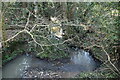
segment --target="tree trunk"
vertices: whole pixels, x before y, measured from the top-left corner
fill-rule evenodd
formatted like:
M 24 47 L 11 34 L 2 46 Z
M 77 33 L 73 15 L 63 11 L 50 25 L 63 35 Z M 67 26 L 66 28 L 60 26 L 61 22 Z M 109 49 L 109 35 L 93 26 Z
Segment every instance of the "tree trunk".
M 67 3 L 65 2 L 62 3 L 63 13 L 63 20 L 67 21 Z
M 1 30 L 2 34 L 2 41 L 6 41 L 7 39 L 7 34 L 6 30 L 5 26 L 6 28 L 4 18 L 2 14 L 2 21 L 1 28 L 2 32 Z M 6 42 L 1 45 L 3 46 L 7 46 L 7 42 Z

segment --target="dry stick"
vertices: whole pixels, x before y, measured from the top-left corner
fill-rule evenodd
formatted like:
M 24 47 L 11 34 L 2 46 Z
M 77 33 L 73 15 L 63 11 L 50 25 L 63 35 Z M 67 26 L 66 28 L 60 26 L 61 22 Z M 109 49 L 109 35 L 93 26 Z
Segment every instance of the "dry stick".
M 56 45 L 63 44 L 68 41 L 71 41 L 73 39 L 68 39 L 64 41 L 61 43 L 53 44 L 47 45 L 41 44 L 36 41 L 34 37 L 28 30 L 24 29 L 25 30 L 22 30 L 16 34 L 12 37 L 6 40 L 7 41 L 2 41 L 2 43 L 5 42 L 7 42 L 19 35 L 19 34 L 23 32 L 27 32 L 31 37 L 34 41 L 36 43 L 41 46 L 49 46 Z M 48 37 L 41 36 L 41 37 L 46 38 Z
M 26 27 L 27 27 L 29 23 L 30 13 L 29 13 L 26 24 L 24 30 L 22 30 L 16 34 L 12 37 L 6 40 L 7 41 L 2 41 L 2 43 L 5 42 L 7 42 L 19 35 L 20 33 L 25 32 L 26 32 Z
M 20 31 L 16 34 L 10 38 L 5 41 L 1 41 L 1 43 L 7 42 L 13 39 L 21 33 L 26 31 L 24 30 L 22 30 Z
M 26 30 L 28 34 L 30 34 L 34 41 L 38 44 L 39 44 L 34 38 L 34 36 L 30 33 L 31 31 L 32 32 L 35 27 L 36 27 L 36 23 L 30 31 L 29 33 L 29 31 Z M 56 45 L 63 44 L 68 40 L 66 40 L 62 43 L 55 44 L 47 45 L 42 44 L 44 45 L 41 44 L 39 45 L 46 46 Z M 29 14 L 26 25 L 27 26 L 29 22 L 30 12 L 33 16 L 35 14 L 32 13 L 27 9 L 29 12 Z M 44 25 L 48 27 L 50 26 L 48 25 Z M 42 36 L 40 37 L 47 38 L 43 36 Z M 48 38 L 47 39 L 50 41 Z M 44 19 L 44 21 L 45 21 L 45 20 Z
M 16 26 L 20 27 L 24 27 L 24 25 L 20 25 L 14 24 L 16 25 L 8 25 L 10 26 L 14 26 L 12 27 Z
M 29 13 L 33 15 L 35 18 L 35 14 L 30 11 L 30 10 L 26 8 L 27 11 L 29 11 Z
M 101 46 L 101 47 L 106 54 L 107 56 L 107 58 L 110 64 L 114 67 L 116 71 L 120 74 L 119 70 L 115 67 L 115 65 L 111 62 L 109 54 L 107 53 L 103 46 Z
M 25 29 L 21 31 L 16 34 L 12 37 L 6 40 L 7 41 L 2 41 L 1 43 L 7 42 L 13 39 L 19 35 L 20 33 L 27 32 L 31 37 L 36 44 L 40 45 L 43 51 L 41 52 L 44 52 L 44 50 L 40 43 L 37 42 L 33 36 L 28 30 Z
M 43 46 L 50 46 L 54 45 L 54 46 L 58 45 L 63 44 L 68 41 L 69 41 L 73 40 L 71 39 L 66 40 L 61 43 L 54 44 L 44 45 L 46 44 L 41 44 L 35 40 L 34 36 L 27 30 L 24 31 L 27 32 L 31 37 L 36 44 L 40 45 L 43 51 L 41 53 L 45 52 L 44 51 Z M 42 37 L 47 39 L 51 42 L 47 37 L 41 36 Z
M 30 31 L 31 33 L 37 25 L 35 23 L 34 25 Z
M 110 70 L 114 72 L 115 74 L 119 76 L 120 75 L 116 72 L 114 71 L 116 70 L 113 70 L 107 63 L 106 65 L 109 69 L 110 67 Z
M 60 44 L 63 44 L 68 41 L 71 41 L 73 39 L 69 39 L 67 40 L 66 40 L 61 43 L 53 44 L 47 45 L 41 44 L 41 46 L 52 46 L 52 45 L 56 46 Z M 38 24 L 34 25 L 32 29 L 29 31 L 32 32 L 37 25 Z M 45 38 L 49 41 L 52 43 L 52 42 L 50 41 L 51 40 L 46 37 L 38 35 L 41 37 Z M 49 25 L 38 25 L 41 26 L 47 26 L 45 27 L 49 28 Z M 45 22 L 45 21 L 46 20 L 42 21 Z M 34 38 L 34 40 L 35 40 L 35 39 Z M 37 42 L 37 41 L 36 40 L 36 42 Z
M 114 67 L 116 71 L 120 74 L 119 70 L 115 67 L 115 65 L 111 62 L 109 54 L 107 53 L 103 46 L 100 46 L 95 44 L 93 45 L 86 48 L 88 48 L 95 47 L 93 46 L 101 47 L 107 56 L 108 61 L 107 61 L 104 63 L 108 62 Z M 110 69 L 118 75 L 111 67 Z M 107 66 L 109 67 L 108 64 Z
M 32 34 L 27 30 L 25 30 L 31 37 L 35 43 L 39 45 L 41 47 L 42 51 L 43 52 L 39 52 L 42 53 L 44 52 L 44 48 L 42 47 L 40 43 L 37 42 Z
M 41 24 L 35 24 L 34 25 L 30 31 L 31 33 L 33 31 L 36 26 L 45 26 L 49 27 L 49 25 L 42 25 L 42 23 L 45 21 L 41 22 Z
M 97 47 L 102 47 L 100 45 L 94 44 L 90 46 L 89 46 L 83 49 L 88 49 L 96 46 Z
M 118 73 L 117 73 L 106 63 L 109 62 L 108 60 L 103 63 L 104 64 L 111 70 L 116 74 L 118 75 Z
M 26 29 L 29 23 L 30 17 L 30 11 L 27 19 L 27 22 L 25 26 L 25 30 Z

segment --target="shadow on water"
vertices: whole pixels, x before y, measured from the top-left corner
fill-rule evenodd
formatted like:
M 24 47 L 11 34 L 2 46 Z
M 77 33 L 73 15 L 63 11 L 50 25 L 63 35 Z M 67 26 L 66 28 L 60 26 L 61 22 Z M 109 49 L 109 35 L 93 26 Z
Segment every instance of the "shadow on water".
M 36 77 L 41 78 L 52 78 L 56 77 L 69 78 L 75 77 L 78 73 L 85 71 L 92 71 L 96 69 L 99 63 L 94 60 L 90 55 L 89 53 L 84 51 L 85 50 L 77 50 L 75 51 L 76 50 L 72 51 L 71 57 L 70 60 L 69 60 L 65 63 L 54 62 L 53 60 L 53 62 L 49 62 L 44 60 L 41 60 L 33 56 L 27 54 L 27 55 L 24 54 L 13 60 L 4 66 L 3 67 L 3 78 L 32 78 Z

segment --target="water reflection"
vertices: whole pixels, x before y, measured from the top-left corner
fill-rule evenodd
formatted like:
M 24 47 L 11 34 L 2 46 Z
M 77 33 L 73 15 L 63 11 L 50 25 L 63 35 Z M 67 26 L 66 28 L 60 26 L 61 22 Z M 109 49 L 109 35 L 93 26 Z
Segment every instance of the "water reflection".
M 88 52 L 87 52 L 83 50 L 79 50 L 75 52 L 74 53 L 71 58 L 71 61 L 75 64 L 79 64 L 77 65 L 81 66 L 85 68 L 85 70 L 91 71 L 89 70 L 94 70 L 95 66 L 96 68 L 95 62 Z

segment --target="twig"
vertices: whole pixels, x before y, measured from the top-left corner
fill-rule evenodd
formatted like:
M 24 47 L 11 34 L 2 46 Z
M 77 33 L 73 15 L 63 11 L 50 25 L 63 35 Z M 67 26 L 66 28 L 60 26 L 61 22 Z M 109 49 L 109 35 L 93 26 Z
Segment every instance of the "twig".
M 27 21 L 25 26 L 25 30 L 26 29 L 29 23 L 30 17 L 30 11 L 27 19 Z
M 110 57 L 106 50 L 105 50 L 103 46 L 101 46 L 101 47 L 106 54 L 107 56 L 108 62 L 114 67 L 116 71 L 120 74 L 120 72 L 112 62 L 111 63 Z
M 9 41 L 13 39 L 19 35 L 20 34 L 26 31 L 24 30 L 22 30 L 20 31 L 12 37 L 10 38 L 5 41 L 1 41 L 1 43 L 4 43 Z

